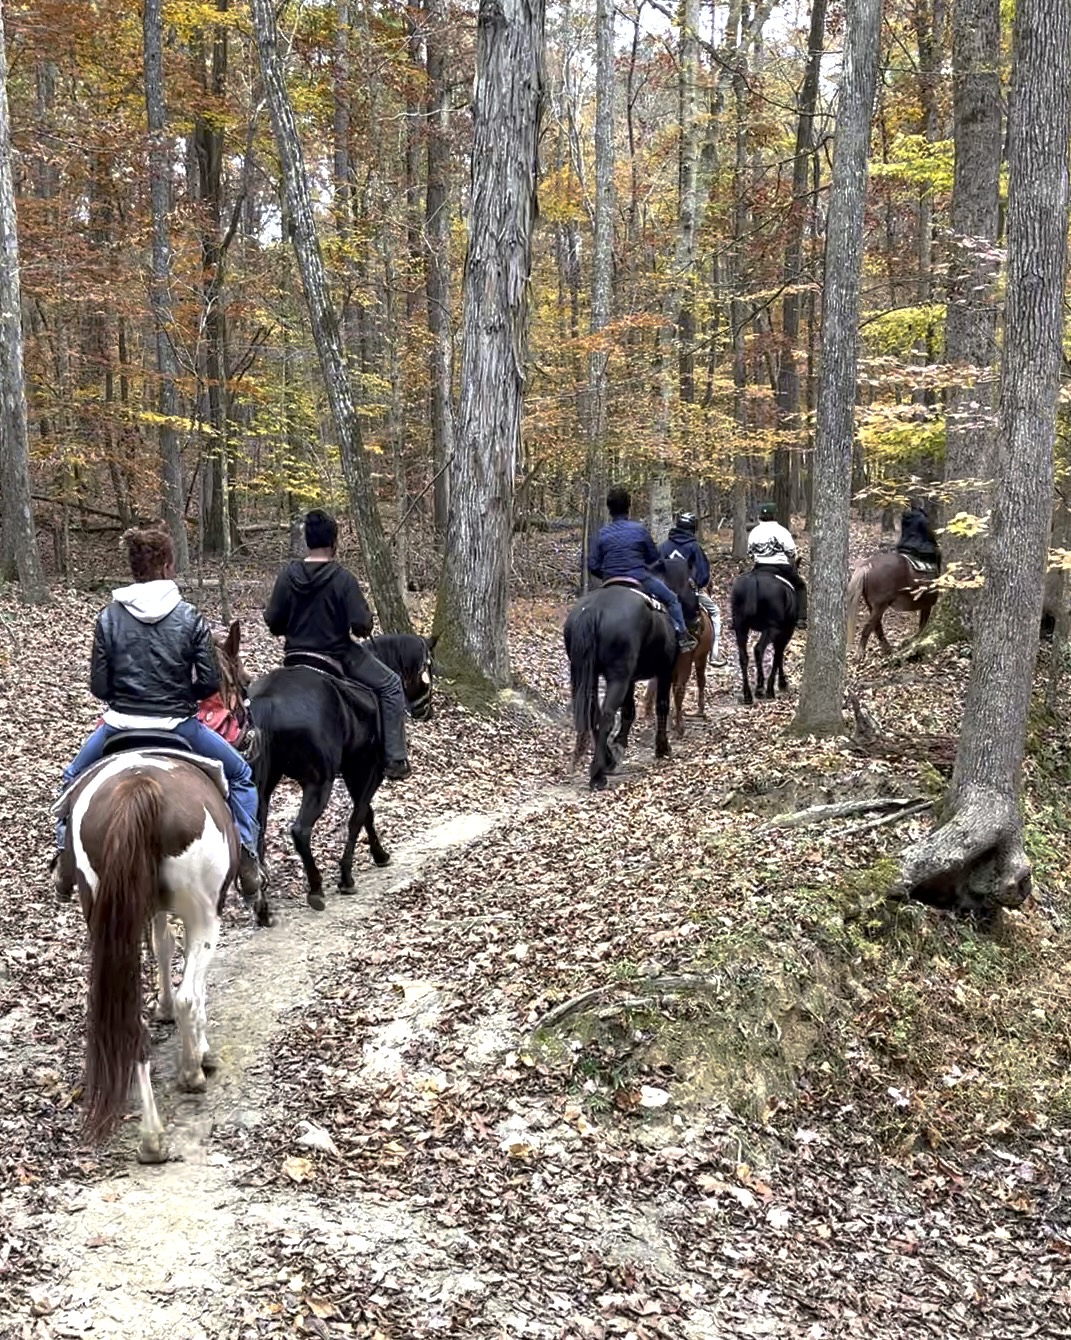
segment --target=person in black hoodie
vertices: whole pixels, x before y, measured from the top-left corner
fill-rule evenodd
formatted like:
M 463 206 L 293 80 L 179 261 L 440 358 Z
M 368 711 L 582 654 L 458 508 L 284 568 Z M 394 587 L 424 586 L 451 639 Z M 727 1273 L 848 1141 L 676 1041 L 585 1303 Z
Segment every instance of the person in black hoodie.
M 379 702 L 383 725 L 386 778 L 399 781 L 409 775 L 405 722 L 405 698 L 399 676 L 350 636 L 367 637 L 372 633 L 372 614 L 354 576 L 336 561 L 337 525 L 333 517 L 316 508 L 305 517 L 304 532 L 308 552 L 304 560 L 293 560 L 278 576 L 263 617 L 272 635 L 284 637 L 284 653 L 305 652 L 331 657 L 341 664 L 346 677 L 372 690 Z

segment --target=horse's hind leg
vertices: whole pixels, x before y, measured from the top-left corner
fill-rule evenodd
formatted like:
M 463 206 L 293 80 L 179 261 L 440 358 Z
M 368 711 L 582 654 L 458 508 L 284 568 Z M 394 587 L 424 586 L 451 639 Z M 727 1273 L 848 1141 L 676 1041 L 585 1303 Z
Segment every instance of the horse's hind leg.
M 382 777 L 378 770 L 366 771 L 355 769 L 347 775 L 344 770 L 343 777 L 353 805 L 348 826 L 346 843 L 340 864 L 339 892 L 348 896 L 357 892 L 353 879 L 353 864 L 356 847 L 362 828 L 370 831 L 369 845 L 378 866 L 389 863 L 389 857 L 382 847 L 375 832 L 371 801 Z M 376 850 L 384 859 L 376 859 Z M 373 834 L 375 838 L 375 849 L 372 842 Z
M 747 631 L 737 632 L 737 643 L 742 682 L 742 693 L 744 705 L 752 705 L 753 700 L 750 682 L 750 676 L 747 641 Z
M 151 930 L 153 953 L 157 963 L 158 997 L 153 1013 L 153 1021 L 159 1023 L 169 1023 L 175 1020 L 175 1005 L 172 978 L 172 968 L 175 946 L 175 940 L 166 912 L 159 912 L 153 917 Z
M 698 655 L 695 659 L 695 676 L 697 688 L 698 710 L 698 716 L 704 720 L 706 715 L 705 706 L 706 658 Z
M 295 848 L 302 861 L 308 882 L 307 901 L 312 910 L 323 911 L 326 905 L 323 893 L 322 877 L 313 857 L 311 846 L 311 837 L 314 826 L 326 809 L 332 790 L 333 778 L 306 784 L 303 788 L 302 798 L 298 813 L 291 825 L 291 833 Z
M 673 671 L 658 679 L 656 701 L 656 727 L 655 756 L 659 759 L 671 756 L 671 750 L 668 735 L 668 722 L 671 692 L 673 683 Z
M 614 766 L 609 749 L 609 739 L 617 712 L 623 706 L 626 694 L 632 687 L 631 683 L 620 680 L 607 682 L 589 776 L 589 783 L 592 790 L 604 789 L 607 784 L 607 774 Z M 634 703 L 629 725 L 635 714 Z M 621 728 L 625 729 L 624 717 Z
M 142 1055 L 135 1068 L 135 1075 L 141 1107 L 140 1138 L 137 1154 L 138 1162 L 145 1164 L 158 1164 L 167 1161 L 169 1152 L 164 1126 L 159 1116 L 152 1088 L 149 1054 L 150 1050 L 148 1032 L 143 1028 Z
M 779 635 L 774 641 L 774 655 L 769 680 L 769 697 L 774 698 L 774 685 L 775 679 L 782 693 L 787 692 L 789 688 L 789 683 L 784 671 L 784 657 L 791 634 L 787 636 Z
M 754 649 L 754 658 L 756 666 L 756 680 L 755 693 L 757 697 L 765 697 L 770 698 L 774 696 L 772 670 L 768 689 L 765 674 L 765 655 L 771 641 L 770 633 L 767 629 L 761 635 Z
M 184 973 L 175 1004 L 181 1040 L 182 1058 L 179 1076 L 179 1087 L 189 1092 L 203 1092 L 206 1087 L 205 1071 L 213 1069 L 215 1064 L 210 1052 L 207 1036 L 206 993 L 208 967 L 215 952 L 220 928 L 219 918 L 213 913 L 202 917 L 191 915 L 185 924 L 186 960 Z

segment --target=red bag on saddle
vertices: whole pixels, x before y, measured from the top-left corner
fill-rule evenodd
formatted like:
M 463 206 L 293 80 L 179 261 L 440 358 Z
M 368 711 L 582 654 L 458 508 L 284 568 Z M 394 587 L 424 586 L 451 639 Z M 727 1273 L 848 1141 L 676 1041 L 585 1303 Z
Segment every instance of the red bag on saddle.
M 236 745 L 241 735 L 241 727 L 234 713 L 227 709 L 220 695 L 216 693 L 201 701 L 196 714 L 197 718 L 210 729 L 219 735 L 229 744 Z

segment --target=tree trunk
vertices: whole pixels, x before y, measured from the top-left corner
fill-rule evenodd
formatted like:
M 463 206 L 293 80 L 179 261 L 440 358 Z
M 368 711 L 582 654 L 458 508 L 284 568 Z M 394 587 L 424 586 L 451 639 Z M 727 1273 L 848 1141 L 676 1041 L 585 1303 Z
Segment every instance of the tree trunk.
M 452 361 L 449 274 L 449 205 L 448 182 L 450 158 L 449 125 L 449 87 L 446 70 L 448 30 L 444 0 L 425 0 L 426 24 L 425 46 L 428 88 L 425 223 L 425 284 L 428 328 L 431 339 L 429 361 L 434 515 L 435 529 L 440 536 L 446 533 L 450 502 L 450 471 L 455 449 L 452 392 Z
M 7 90 L 8 71 L 4 33 L 3 0 L 0 0 L 0 241 L 3 245 L 0 254 L 0 449 L 3 453 L 2 561 L 0 575 L 9 580 L 17 576 L 24 599 L 36 603 L 48 600 L 48 592 L 39 558 L 31 497 L 21 315 L 21 292 L 10 117 Z
M 900 890 L 925 902 L 988 914 L 1001 906 L 1019 907 L 1031 891 L 1031 867 L 1022 846 L 1017 801 L 1037 648 L 1052 501 L 1055 415 L 1059 385 L 1069 210 L 1068 144 L 1071 133 L 1071 0 L 1020 0 L 1015 15 L 1009 125 L 1008 258 L 994 500 L 969 680 L 945 825 L 903 854 Z
M 382 629 L 392 632 L 411 632 L 411 622 L 398 585 L 376 501 L 370 467 L 363 446 L 361 430 L 348 381 L 338 326 L 330 298 L 313 213 L 303 155 L 285 82 L 272 0 L 250 0 L 253 29 L 280 164 L 285 200 L 284 218 L 292 240 L 339 445 L 351 510 Z
M 774 500 L 781 523 L 789 526 L 794 502 L 792 463 L 802 451 L 803 443 L 800 439 L 800 381 L 796 354 L 803 297 L 799 290 L 803 272 L 803 245 L 808 219 L 813 205 L 808 189 L 813 143 L 813 128 L 825 27 L 826 0 L 813 0 L 805 73 L 798 101 L 798 117 L 793 167 L 792 194 L 783 267 L 783 280 L 786 290 L 782 305 L 782 339 L 776 393 L 778 425 L 782 439 L 776 450 L 774 464 Z
M 999 0 L 955 0 L 952 17 L 953 99 L 955 156 L 951 214 L 952 241 L 946 314 L 945 361 L 957 370 L 946 397 L 945 498 L 942 506 L 943 520 L 962 512 L 976 516 L 985 512 L 987 490 L 969 482 L 991 479 L 995 453 L 994 407 L 997 313 L 994 293 L 999 263 L 996 248 L 999 220 L 999 181 L 1002 146 L 1000 80 L 1001 45 Z M 969 624 L 973 598 L 968 591 L 948 591 L 934 613 L 957 630 Z M 977 565 L 981 558 L 979 541 L 960 538 L 951 530 L 943 540 L 944 563 Z
M 157 370 L 160 378 L 157 407 L 160 417 L 159 440 L 162 516 L 174 539 L 176 572 L 184 575 L 189 566 L 188 538 L 185 525 L 181 454 L 178 434 L 174 425 L 177 404 L 176 383 L 178 365 L 172 337 L 174 326 L 170 303 L 171 259 L 168 224 L 170 200 L 170 151 L 165 132 L 166 120 L 162 65 L 162 0 L 143 0 L 143 54 L 149 148 L 150 204 L 152 223 L 152 244 L 149 295 L 155 333 Z
M 520 421 L 524 386 L 532 232 L 535 219 L 539 129 L 543 90 L 544 0 L 480 0 L 474 93 L 469 241 L 465 264 L 461 391 L 451 513 L 435 623 L 441 637 L 438 653 L 452 672 L 478 684 L 504 685 L 510 681 L 506 626 L 514 470 L 520 453 Z
M 613 281 L 614 138 L 614 39 L 615 11 L 613 0 L 597 0 L 596 19 L 596 100 L 594 133 L 595 149 L 595 199 L 592 277 L 591 330 L 593 334 L 603 331 L 610 321 Z M 589 393 L 587 487 L 581 559 L 581 589 L 588 589 L 587 556 L 590 538 L 601 514 L 606 481 L 606 440 L 608 419 L 607 348 L 594 347 L 589 357 L 588 375 Z
M 809 625 L 799 706 L 792 729 L 801 734 L 839 733 L 843 728 L 842 706 L 845 660 L 846 578 L 848 571 L 852 457 L 857 370 L 857 337 L 869 142 L 876 81 L 880 24 L 880 0 L 860 0 L 848 13 L 828 206 L 821 350 L 821 364 L 814 459 Z

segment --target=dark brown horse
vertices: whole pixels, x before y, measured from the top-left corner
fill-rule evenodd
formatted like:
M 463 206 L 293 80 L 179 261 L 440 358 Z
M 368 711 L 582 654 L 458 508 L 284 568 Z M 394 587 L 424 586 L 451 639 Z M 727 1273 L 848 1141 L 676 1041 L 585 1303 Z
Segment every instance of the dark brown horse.
M 57 814 L 67 818 L 66 843 L 61 856 L 67 890 L 77 889 L 88 926 L 91 950 L 86 1028 L 85 1129 L 89 1139 L 101 1140 L 114 1130 L 125 1112 L 131 1078 L 136 1075 L 141 1103 L 139 1162 L 158 1163 L 168 1159 L 168 1146 L 151 1087 L 148 1033 L 142 1019 L 141 950 L 150 923 L 159 976 L 158 1018 L 177 1018 L 182 1051 L 178 1085 L 189 1092 L 203 1092 L 212 1060 L 206 1035 L 205 987 L 207 969 L 217 943 L 223 901 L 238 868 L 239 841 L 211 762 L 184 760 L 181 740 L 163 738 L 160 751 L 142 747 L 116 753 L 124 743 L 122 732 L 109 742 L 109 755 L 80 776 L 57 805 Z M 177 995 L 170 976 L 174 942 L 167 920 L 169 914 L 184 923 L 185 968 Z
M 699 626 L 696 645 L 692 650 L 678 652 L 672 685 L 672 694 L 674 710 L 674 731 L 678 738 L 684 738 L 684 718 L 683 703 L 694 665 L 698 699 L 698 717 L 705 718 L 705 686 L 708 658 L 713 645 L 713 624 L 704 610 L 699 607 Z M 650 680 L 645 699 L 645 719 L 650 720 L 653 714 L 658 681 Z
M 886 610 L 919 611 L 919 635 L 924 630 L 939 594 L 934 584 L 938 567 L 917 569 L 901 552 L 886 550 L 858 563 L 852 573 L 847 590 L 848 611 L 847 640 L 849 649 L 854 641 L 860 600 L 865 601 L 870 613 L 860 635 L 860 656 L 865 655 L 867 643 L 872 633 L 876 634 L 884 651 L 889 652 L 891 648 L 884 631 L 882 621 Z

